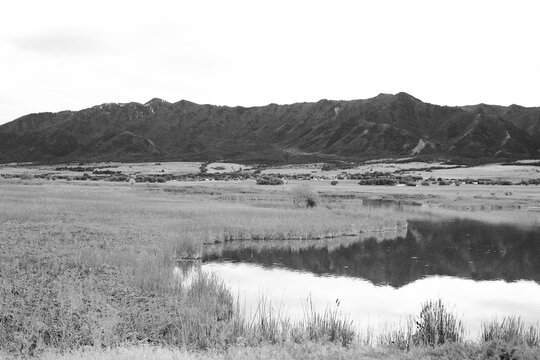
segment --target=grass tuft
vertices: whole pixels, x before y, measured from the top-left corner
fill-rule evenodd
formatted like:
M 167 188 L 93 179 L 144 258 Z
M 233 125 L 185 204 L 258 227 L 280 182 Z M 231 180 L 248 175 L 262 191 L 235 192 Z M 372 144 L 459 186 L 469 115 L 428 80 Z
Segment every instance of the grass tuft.
M 458 342 L 462 340 L 464 336 L 464 326 L 462 322 L 454 313 L 450 312 L 447 306 L 440 300 L 430 300 L 423 304 L 419 316 L 415 319 L 416 331 L 412 337 L 413 341 L 416 345 L 423 345 L 436 346 L 444 344 L 448 342 Z
M 507 316 L 502 318 L 502 320 L 494 319 L 482 323 L 481 332 L 481 340 L 485 342 L 494 341 L 502 341 L 514 345 L 526 345 L 532 347 L 536 347 L 540 346 L 540 327 L 531 325 L 527 326 L 520 317 L 512 316 Z
M 315 207 L 320 204 L 320 199 L 319 195 L 317 191 L 307 184 L 303 184 L 295 187 L 291 190 L 292 195 L 292 199 L 295 206 L 301 208 L 311 208 Z

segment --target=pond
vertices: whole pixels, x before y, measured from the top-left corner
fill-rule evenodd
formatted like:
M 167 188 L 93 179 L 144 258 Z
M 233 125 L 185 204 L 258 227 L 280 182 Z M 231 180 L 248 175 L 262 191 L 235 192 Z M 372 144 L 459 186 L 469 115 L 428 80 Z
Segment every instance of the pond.
M 418 314 L 422 302 L 440 298 L 464 320 L 469 337 L 473 338 L 479 335 L 481 322 L 506 315 L 519 315 L 528 323 L 540 322 L 540 230 L 537 213 L 517 225 L 504 216 L 501 221 L 484 221 L 474 214 L 437 212 L 427 209 L 400 207 L 394 209 L 408 217 L 408 229 L 400 233 L 369 235 L 358 237 L 295 243 L 289 242 L 231 242 L 207 249 L 203 258 L 202 269 L 219 275 L 244 305 L 247 313 L 251 315 L 263 295 L 282 315 L 294 320 L 303 319 L 308 300 L 322 312 L 327 308 L 333 309 L 339 306 L 341 313 L 351 318 L 359 329 L 376 333 L 404 322 L 407 316 Z

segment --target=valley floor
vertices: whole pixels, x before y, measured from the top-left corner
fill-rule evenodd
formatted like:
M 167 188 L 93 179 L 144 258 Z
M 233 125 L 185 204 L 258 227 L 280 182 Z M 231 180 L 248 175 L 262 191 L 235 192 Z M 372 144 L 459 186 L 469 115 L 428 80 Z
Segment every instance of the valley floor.
M 160 184 L 137 184 L 82 181 L 52 181 L 36 179 L 0 179 L 0 350 L 0 357 L 39 355 L 43 359 L 191 359 L 327 359 L 465 359 L 502 358 L 540 359 L 538 348 L 501 341 L 412 348 L 408 351 L 399 350 L 389 344 L 373 347 L 360 346 L 352 330 L 341 319 L 307 320 L 301 324 L 272 324 L 272 317 L 261 317 L 256 325 L 247 322 L 237 310 L 234 298 L 219 279 L 204 274 L 187 288 L 172 270 L 177 259 L 199 258 L 204 244 L 236 240 L 332 238 L 336 236 L 403 229 L 407 221 L 382 209 L 369 209 L 361 206 L 362 202 L 389 200 L 424 206 L 435 206 L 445 211 L 474 213 L 480 207 L 503 210 L 499 218 L 514 222 L 526 217 L 538 219 L 540 200 L 540 186 L 482 186 L 478 185 L 414 187 L 359 186 L 352 181 L 340 181 L 335 187 L 324 181 L 309 181 L 310 186 L 319 193 L 318 205 L 312 209 L 294 207 L 294 188 L 305 181 L 290 181 L 280 186 L 261 186 L 250 180 L 237 182 L 175 182 Z

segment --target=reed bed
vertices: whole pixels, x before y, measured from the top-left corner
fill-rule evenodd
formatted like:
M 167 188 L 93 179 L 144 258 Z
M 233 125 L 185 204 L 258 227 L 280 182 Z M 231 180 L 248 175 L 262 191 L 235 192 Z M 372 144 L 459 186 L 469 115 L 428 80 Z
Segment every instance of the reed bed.
M 318 249 L 326 249 L 331 252 L 341 248 L 346 248 L 351 246 L 358 242 L 370 239 L 376 239 L 376 241 L 382 241 L 386 239 L 394 239 L 399 236 L 404 237 L 406 234 L 406 229 L 401 229 L 396 231 L 390 231 L 363 233 L 353 236 L 343 236 L 332 238 L 316 239 L 294 240 L 238 240 L 211 244 L 207 244 L 204 248 L 204 256 L 210 256 L 215 255 L 219 256 L 226 251 L 238 251 L 244 249 L 250 249 L 256 252 L 263 252 L 268 250 L 285 249 L 294 252 L 298 252 L 302 250 L 311 248 Z

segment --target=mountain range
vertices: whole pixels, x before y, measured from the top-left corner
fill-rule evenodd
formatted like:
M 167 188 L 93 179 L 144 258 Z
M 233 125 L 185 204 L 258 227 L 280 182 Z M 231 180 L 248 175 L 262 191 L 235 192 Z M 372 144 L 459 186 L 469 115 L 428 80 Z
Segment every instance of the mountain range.
M 0 162 L 39 162 L 56 163 L 72 161 L 122 161 L 189 160 L 212 161 L 218 160 L 268 163 L 331 160 L 358 160 L 378 158 L 401 157 L 480 159 L 540 158 L 540 107 L 502 106 L 481 104 L 469 106 L 442 106 L 426 103 L 404 92 L 396 94 L 382 94 L 369 99 L 345 101 L 323 100 L 316 102 L 285 105 L 272 104 L 256 107 L 202 105 L 184 100 L 172 103 L 159 99 L 153 99 L 146 103 L 108 103 L 77 111 L 51 112 L 30 114 L 0 126 Z

